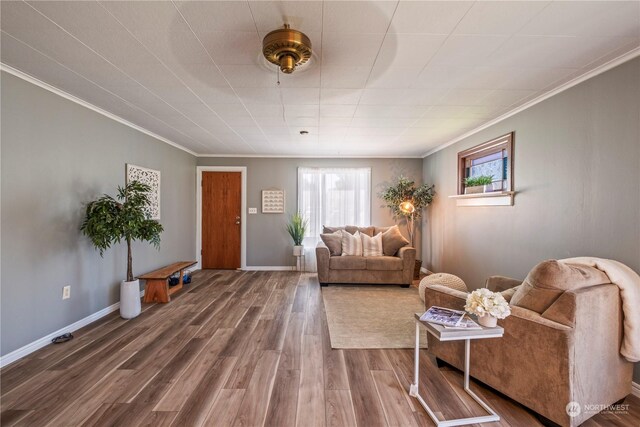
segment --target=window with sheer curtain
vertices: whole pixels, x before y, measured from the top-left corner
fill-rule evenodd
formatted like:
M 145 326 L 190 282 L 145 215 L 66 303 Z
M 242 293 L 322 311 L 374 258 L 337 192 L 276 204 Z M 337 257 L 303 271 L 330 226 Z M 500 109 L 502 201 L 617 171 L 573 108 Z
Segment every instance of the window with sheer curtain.
M 310 221 L 306 237 L 316 238 L 321 234 L 323 225 L 332 226 L 341 226 L 350 225 L 365 226 L 370 225 L 371 205 L 371 168 L 298 168 L 298 208 L 302 215 Z

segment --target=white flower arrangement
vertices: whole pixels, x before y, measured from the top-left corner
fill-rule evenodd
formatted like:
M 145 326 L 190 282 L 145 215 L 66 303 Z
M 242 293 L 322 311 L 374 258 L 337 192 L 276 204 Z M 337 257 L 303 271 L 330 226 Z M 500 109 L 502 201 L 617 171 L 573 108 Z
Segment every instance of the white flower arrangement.
M 498 319 L 503 319 L 509 316 L 511 312 L 508 302 L 505 299 L 500 293 L 493 292 L 486 288 L 480 288 L 470 293 L 467 297 L 464 309 L 469 313 L 474 314 L 481 317 L 488 314 Z

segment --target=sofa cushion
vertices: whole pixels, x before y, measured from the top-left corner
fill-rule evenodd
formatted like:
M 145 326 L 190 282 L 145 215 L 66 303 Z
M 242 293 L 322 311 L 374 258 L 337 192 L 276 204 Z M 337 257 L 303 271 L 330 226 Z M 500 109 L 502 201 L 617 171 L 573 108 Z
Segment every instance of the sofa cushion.
M 326 234 L 321 234 L 320 236 L 322 240 L 329 250 L 331 256 L 340 256 L 342 253 L 342 235 L 341 231 L 335 231 L 337 232 Z
M 362 240 L 363 252 L 363 256 L 368 257 L 381 256 L 383 255 L 382 238 L 382 233 L 379 233 L 372 238 L 365 234 L 361 233 L 360 234 Z
M 573 290 L 591 286 L 609 283 L 610 281 L 607 275 L 596 268 L 580 265 L 565 263 L 554 260 L 547 260 L 538 264 L 529 272 L 522 285 L 518 287 L 510 300 L 510 304 L 528 309 L 541 314 L 548 308 L 567 290 Z
M 329 268 L 335 270 L 366 270 L 366 259 L 361 256 L 341 256 L 339 257 L 330 257 Z
M 354 235 L 353 235 L 343 229 L 341 232 L 342 238 L 342 256 L 362 256 L 363 252 L 362 245 L 360 234 L 357 230 Z
M 402 259 L 394 256 L 378 256 L 376 257 L 368 257 L 364 258 L 366 261 L 366 270 L 383 271 L 398 271 L 403 269 Z
M 365 234 L 372 237 L 377 234 L 375 226 L 361 227 L 349 225 L 344 227 L 324 226 L 323 224 L 323 234 L 330 234 L 339 231 L 344 230 L 348 232 L 353 235 L 358 230 L 361 234 Z
M 345 227 L 339 227 L 327 226 L 323 225 L 323 234 L 329 234 L 337 232 L 345 229 Z
M 402 235 L 397 225 L 391 227 L 385 232 L 382 235 L 383 251 L 384 255 L 389 256 L 395 256 L 399 249 L 410 244 L 410 242 L 406 239 Z
M 360 234 L 365 234 L 370 237 L 374 236 L 374 231 L 375 227 L 371 226 L 367 227 L 361 227 L 348 225 L 343 229 L 345 230 L 351 234 L 355 234 L 356 232 L 360 232 Z

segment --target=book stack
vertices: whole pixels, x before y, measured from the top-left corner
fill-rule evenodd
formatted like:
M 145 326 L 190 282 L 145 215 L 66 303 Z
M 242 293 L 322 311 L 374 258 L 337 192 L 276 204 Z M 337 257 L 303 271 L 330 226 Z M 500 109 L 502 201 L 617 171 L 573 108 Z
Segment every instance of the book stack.
M 445 329 L 456 330 L 478 330 L 483 329 L 463 311 L 456 310 L 435 306 L 431 306 L 425 313 L 421 315 L 420 320 L 435 324 L 441 325 L 445 327 Z

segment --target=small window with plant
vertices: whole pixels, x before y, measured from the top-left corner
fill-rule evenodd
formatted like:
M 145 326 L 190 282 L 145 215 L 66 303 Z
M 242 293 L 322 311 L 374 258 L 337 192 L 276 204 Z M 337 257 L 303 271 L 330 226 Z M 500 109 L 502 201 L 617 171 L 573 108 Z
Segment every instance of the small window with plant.
M 513 132 L 458 153 L 458 175 L 459 179 L 458 194 L 474 194 L 496 192 L 509 192 L 513 191 L 512 174 Z
M 476 177 L 468 177 L 464 179 L 465 194 L 470 194 L 488 192 L 493 191 L 493 175 L 481 175 Z

